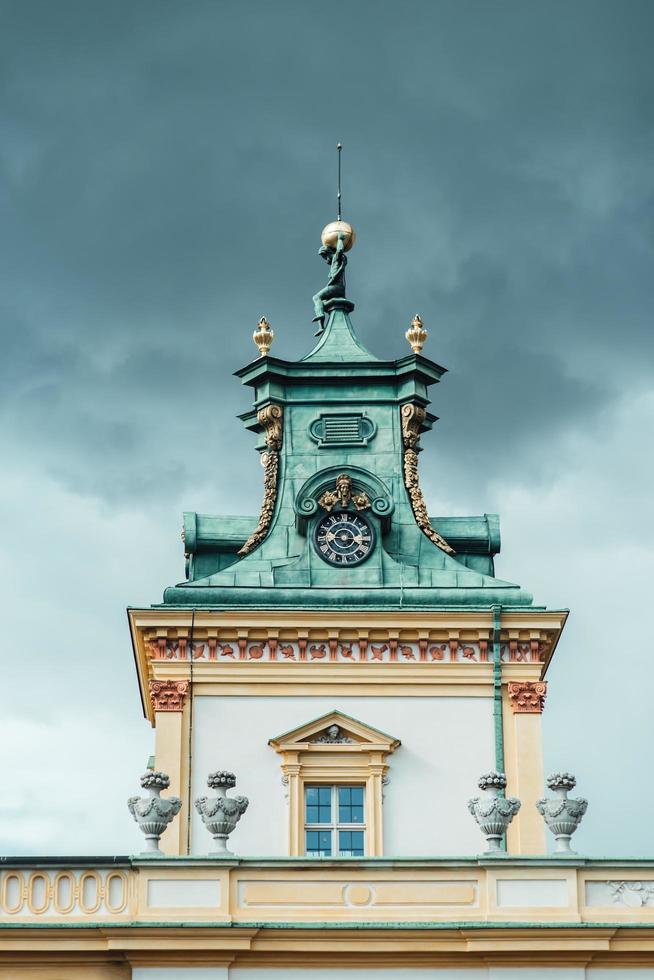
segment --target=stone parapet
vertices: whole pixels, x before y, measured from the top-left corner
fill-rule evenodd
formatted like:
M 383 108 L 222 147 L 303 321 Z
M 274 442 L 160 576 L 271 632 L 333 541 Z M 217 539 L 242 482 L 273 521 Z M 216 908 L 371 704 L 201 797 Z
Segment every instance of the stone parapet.
M 389 927 L 396 923 L 534 923 L 637 924 L 654 927 L 654 861 L 565 858 L 518 858 L 480 856 L 467 858 L 290 859 L 286 858 L 194 858 L 38 859 L 8 859 L 0 872 L 0 927 L 40 923 L 53 925 L 149 923 L 205 922 L 257 925 L 287 923 L 289 928 L 318 922 L 351 927 L 353 921 Z
M 14 965 L 38 964 L 39 976 L 49 976 L 48 963 L 72 977 L 92 963 L 99 976 L 115 976 L 118 963 L 128 978 L 133 968 L 218 966 L 324 967 L 325 963 L 373 968 L 431 965 L 468 967 L 509 966 L 560 966 L 563 961 L 605 967 L 654 966 L 654 860 L 515 859 L 482 857 L 454 859 L 393 859 L 357 860 L 156 858 L 36 859 L 7 860 L 0 875 L 0 976 Z

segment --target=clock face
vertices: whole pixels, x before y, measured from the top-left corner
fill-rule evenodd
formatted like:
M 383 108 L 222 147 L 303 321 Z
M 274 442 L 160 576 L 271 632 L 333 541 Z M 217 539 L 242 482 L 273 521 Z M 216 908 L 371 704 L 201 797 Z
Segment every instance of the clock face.
M 314 545 L 321 558 L 327 563 L 338 566 L 352 566 L 360 563 L 368 557 L 374 545 L 374 530 L 367 520 L 358 514 L 345 511 L 337 511 L 327 515 L 318 522 L 314 534 Z

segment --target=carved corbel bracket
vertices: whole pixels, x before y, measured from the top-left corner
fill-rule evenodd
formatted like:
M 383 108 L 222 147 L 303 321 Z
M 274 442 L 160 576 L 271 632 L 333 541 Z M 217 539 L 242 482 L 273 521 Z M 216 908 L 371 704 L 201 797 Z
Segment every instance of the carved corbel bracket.
M 453 555 L 455 551 L 448 543 L 431 525 L 425 501 L 419 481 L 418 464 L 418 452 L 421 428 L 426 416 L 426 411 L 423 407 L 413 404 L 404 404 L 401 409 L 401 422 L 404 453 L 403 462 L 404 483 L 409 497 L 416 522 L 420 529 L 432 543 L 448 554 Z
M 508 684 L 508 696 L 513 713 L 543 713 L 547 691 L 547 682 L 523 681 L 517 682 L 511 681 Z

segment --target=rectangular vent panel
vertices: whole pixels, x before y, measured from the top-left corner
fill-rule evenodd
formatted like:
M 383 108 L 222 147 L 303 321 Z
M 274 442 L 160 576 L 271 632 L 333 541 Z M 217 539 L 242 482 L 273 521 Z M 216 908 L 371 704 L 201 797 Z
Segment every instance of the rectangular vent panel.
M 359 441 L 361 438 L 360 417 L 324 417 L 324 442 L 328 443 L 334 442 Z

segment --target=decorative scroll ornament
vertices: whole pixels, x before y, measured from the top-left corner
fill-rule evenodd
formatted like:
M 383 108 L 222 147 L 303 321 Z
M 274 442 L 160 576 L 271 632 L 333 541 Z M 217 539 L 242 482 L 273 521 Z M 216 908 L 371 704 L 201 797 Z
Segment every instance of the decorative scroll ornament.
M 337 744 L 353 744 L 354 740 L 347 736 L 343 730 L 337 725 L 331 725 L 319 736 L 311 740 L 314 743 Z
M 268 450 L 261 455 L 261 462 L 264 468 L 264 496 L 258 524 L 250 537 L 239 551 L 239 555 L 247 555 L 265 539 L 269 530 L 276 503 L 279 465 L 279 453 L 282 445 L 283 429 L 283 410 L 281 406 L 272 404 L 258 412 L 258 420 L 264 429 L 266 443 Z
M 431 525 L 422 491 L 419 482 L 417 449 L 419 444 L 421 426 L 426 416 L 425 408 L 412 404 L 405 404 L 401 409 L 402 434 L 404 450 L 403 470 L 405 486 L 411 502 L 413 513 L 419 528 L 435 545 L 448 554 L 454 555 L 454 550 L 447 542 Z
M 168 825 L 180 811 L 182 804 L 181 799 L 175 796 L 164 798 L 160 797 L 161 790 L 169 787 L 170 781 L 168 775 L 162 772 L 148 771 L 140 779 L 141 785 L 146 792 L 144 797 L 133 796 L 128 799 L 127 804 L 129 810 L 140 829 L 145 834 L 146 844 L 146 849 L 145 853 L 162 855 L 159 845 L 159 839 Z
M 424 329 L 422 319 L 419 314 L 415 314 L 410 327 L 405 334 L 407 340 L 411 347 L 414 354 L 420 354 L 426 341 L 429 333 Z
M 232 852 L 227 849 L 226 844 L 228 837 L 232 833 L 241 817 L 248 807 L 249 801 L 246 797 L 236 796 L 231 798 L 226 796 L 226 789 L 236 786 L 236 778 L 234 774 L 229 772 L 220 771 L 209 774 L 207 781 L 208 787 L 216 791 L 216 796 L 212 798 L 204 796 L 195 800 L 195 806 L 202 819 L 203 823 L 212 835 L 215 845 L 215 849 L 212 853 L 218 856 L 232 856 Z
M 339 474 L 336 479 L 335 489 L 325 491 L 318 500 L 320 507 L 329 512 L 338 505 L 345 510 L 351 502 L 357 511 L 369 509 L 371 505 L 370 499 L 365 492 L 357 493 L 352 491 L 352 480 L 350 476 L 346 474 Z
M 570 799 L 567 794 L 576 784 L 576 778 L 570 773 L 565 772 L 552 774 L 547 780 L 548 787 L 556 794 L 554 798 L 542 798 L 536 801 L 536 806 L 548 827 L 555 837 L 555 853 L 571 854 L 570 840 L 572 835 L 579 825 L 587 809 L 588 804 L 585 798 Z
M 184 706 L 185 699 L 189 689 L 189 682 L 185 680 L 180 681 L 170 680 L 157 681 L 155 680 L 149 680 L 149 693 L 151 703 L 155 711 L 182 711 Z
M 478 782 L 479 787 L 484 791 L 485 796 L 472 798 L 468 802 L 468 808 L 485 836 L 487 841 L 487 853 L 498 852 L 501 848 L 501 841 L 509 825 L 521 806 L 521 801 L 513 797 L 500 797 L 499 793 L 505 789 L 507 782 L 506 777 L 503 773 L 491 772 L 481 776 Z
M 508 694 L 511 707 L 514 713 L 543 713 L 547 691 L 547 683 L 528 681 L 516 682 L 508 681 Z

